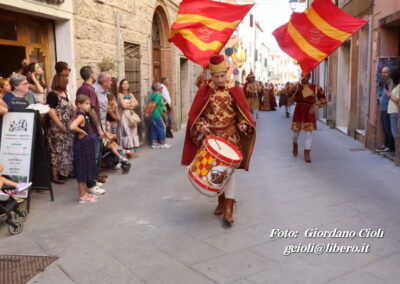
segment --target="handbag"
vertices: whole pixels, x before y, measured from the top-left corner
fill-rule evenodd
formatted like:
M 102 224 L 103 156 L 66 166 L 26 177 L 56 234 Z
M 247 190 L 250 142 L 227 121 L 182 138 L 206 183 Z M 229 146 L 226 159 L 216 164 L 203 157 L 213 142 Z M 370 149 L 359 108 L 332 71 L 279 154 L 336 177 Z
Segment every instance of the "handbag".
M 141 118 L 137 115 L 135 111 L 131 110 L 125 110 L 124 113 L 126 117 L 129 127 L 135 127 L 141 122 Z

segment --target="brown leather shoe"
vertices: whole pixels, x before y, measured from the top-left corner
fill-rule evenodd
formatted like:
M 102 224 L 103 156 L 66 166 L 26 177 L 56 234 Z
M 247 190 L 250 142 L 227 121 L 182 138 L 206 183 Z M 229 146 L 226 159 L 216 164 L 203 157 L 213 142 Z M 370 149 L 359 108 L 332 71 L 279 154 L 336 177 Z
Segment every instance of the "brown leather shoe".
M 304 156 L 305 162 L 310 163 L 311 163 L 310 150 L 304 150 Z
M 297 143 L 293 143 L 293 151 L 292 149 L 293 156 L 297 157 L 298 155 L 298 144 Z
M 220 215 L 224 213 L 224 208 L 225 196 L 223 192 L 222 194 L 218 196 L 218 205 L 214 212 L 215 215 Z
M 223 218 L 225 222 L 226 223 L 230 225 L 234 222 L 233 215 L 233 213 L 234 209 L 233 209 L 235 201 L 234 199 L 225 198 L 224 218 Z
M 108 175 L 105 173 L 101 173 L 97 176 L 103 178 L 108 178 Z

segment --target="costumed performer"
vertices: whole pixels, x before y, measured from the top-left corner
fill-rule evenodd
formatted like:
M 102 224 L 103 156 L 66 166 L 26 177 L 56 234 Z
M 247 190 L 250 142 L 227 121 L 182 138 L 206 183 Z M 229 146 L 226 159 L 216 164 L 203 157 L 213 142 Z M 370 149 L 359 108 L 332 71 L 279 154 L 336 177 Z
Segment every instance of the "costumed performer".
M 207 135 L 212 134 L 220 137 L 228 141 L 234 145 L 242 152 L 243 156 L 242 164 L 238 167 L 247 171 L 255 142 L 255 125 L 248 107 L 246 99 L 241 88 L 234 86 L 234 82 L 227 82 L 227 72 L 228 66 L 222 54 L 211 57 L 209 64 L 212 79 L 201 86 L 197 93 L 190 110 L 189 115 L 182 157 L 182 165 L 190 165 L 197 153 Z M 234 173 L 224 186 L 224 193 L 218 197 L 218 205 L 214 213 L 216 215 L 224 215 L 224 221 L 229 224 L 234 223 L 233 214 L 233 209 L 235 201 L 235 190 L 236 184 Z

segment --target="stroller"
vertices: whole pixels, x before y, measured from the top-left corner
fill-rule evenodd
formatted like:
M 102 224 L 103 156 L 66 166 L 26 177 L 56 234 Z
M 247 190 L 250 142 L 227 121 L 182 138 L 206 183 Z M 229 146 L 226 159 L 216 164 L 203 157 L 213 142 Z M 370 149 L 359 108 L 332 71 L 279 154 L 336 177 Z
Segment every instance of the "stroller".
M 23 222 L 27 219 L 28 215 L 27 211 L 19 209 L 19 204 L 15 198 L 11 194 L 7 200 L 0 201 L 0 222 L 5 219 L 5 223 L 9 224 L 8 232 L 13 235 L 21 233 L 23 229 Z M 12 190 L 13 188 L 6 186 L 0 190 L 6 193 L 5 190 Z
M 128 174 L 131 168 L 131 164 L 128 161 L 125 154 L 126 153 L 120 152 L 120 155 L 124 158 L 122 159 L 121 159 L 110 150 L 105 148 L 103 151 L 101 164 L 102 168 L 107 169 L 107 170 L 114 169 L 119 163 L 123 174 Z

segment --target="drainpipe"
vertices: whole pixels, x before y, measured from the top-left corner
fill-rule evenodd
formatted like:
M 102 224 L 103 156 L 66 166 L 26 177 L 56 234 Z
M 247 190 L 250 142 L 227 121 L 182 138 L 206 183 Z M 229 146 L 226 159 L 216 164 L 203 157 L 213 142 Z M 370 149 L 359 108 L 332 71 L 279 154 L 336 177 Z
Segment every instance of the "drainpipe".
M 367 82 L 369 82 L 369 84 L 367 86 L 367 94 L 371 94 L 371 72 L 372 66 L 371 68 L 372 50 L 372 42 L 373 22 L 373 13 L 369 18 L 369 26 L 368 37 L 367 60 Z M 369 99 L 368 108 L 369 110 L 370 105 L 370 101 Z M 367 118 L 368 120 L 369 118 L 369 113 L 368 111 Z
M 371 0 L 371 4 L 372 10 L 371 14 L 369 18 L 369 24 L 368 39 L 367 60 L 367 83 L 368 81 L 367 90 L 367 94 L 369 95 L 368 106 L 368 111 L 366 119 L 365 128 L 366 131 L 365 136 L 365 147 L 367 147 L 368 139 L 368 126 L 370 117 L 371 97 L 371 83 L 372 77 L 371 73 L 372 69 L 372 52 L 373 34 L 374 12 L 373 13 L 374 0 Z

